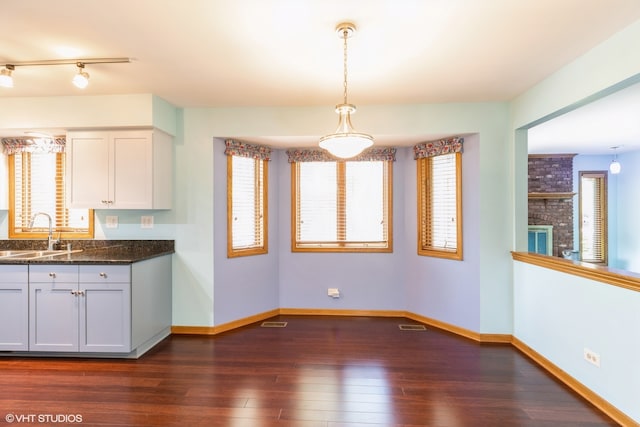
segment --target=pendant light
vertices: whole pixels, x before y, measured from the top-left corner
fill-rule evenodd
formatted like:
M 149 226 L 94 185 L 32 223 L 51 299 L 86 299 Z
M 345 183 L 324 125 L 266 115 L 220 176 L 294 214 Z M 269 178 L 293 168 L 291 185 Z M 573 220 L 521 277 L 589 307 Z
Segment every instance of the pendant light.
M 615 146 L 610 148 L 614 150 L 614 158 L 610 164 L 609 167 L 611 174 L 619 174 L 621 170 L 621 165 L 617 160 L 617 155 L 616 151 L 619 147 L 620 146 Z
M 318 145 L 336 157 L 343 158 L 350 158 L 357 155 L 367 148 L 373 145 L 373 137 L 366 134 L 355 132 L 351 123 L 351 114 L 356 112 L 356 106 L 348 103 L 347 60 L 347 39 L 354 35 L 356 29 L 354 24 L 350 23 L 342 23 L 337 26 L 336 31 L 339 36 L 343 39 L 343 103 L 336 105 L 335 110 L 339 117 L 339 122 L 335 133 L 327 135 L 321 138 Z

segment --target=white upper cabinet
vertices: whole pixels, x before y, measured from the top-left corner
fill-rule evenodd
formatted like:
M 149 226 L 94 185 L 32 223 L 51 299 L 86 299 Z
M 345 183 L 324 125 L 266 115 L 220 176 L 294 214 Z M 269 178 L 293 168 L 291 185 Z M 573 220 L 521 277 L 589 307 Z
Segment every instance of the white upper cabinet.
M 66 178 L 68 205 L 75 208 L 111 209 L 170 209 L 172 205 L 172 137 L 158 130 L 110 130 L 108 131 L 95 131 L 69 132 L 67 136 L 66 157 L 67 161 Z

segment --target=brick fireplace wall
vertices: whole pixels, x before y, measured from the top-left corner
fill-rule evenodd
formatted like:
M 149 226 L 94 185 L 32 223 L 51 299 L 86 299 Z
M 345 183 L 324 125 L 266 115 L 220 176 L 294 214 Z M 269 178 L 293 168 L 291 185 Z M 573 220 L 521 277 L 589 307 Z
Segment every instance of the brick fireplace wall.
M 572 250 L 574 238 L 573 233 L 573 160 L 574 154 L 564 154 L 560 155 L 528 155 L 528 189 L 529 193 L 528 210 L 528 225 L 553 225 L 553 256 L 562 256 L 562 251 L 566 249 Z

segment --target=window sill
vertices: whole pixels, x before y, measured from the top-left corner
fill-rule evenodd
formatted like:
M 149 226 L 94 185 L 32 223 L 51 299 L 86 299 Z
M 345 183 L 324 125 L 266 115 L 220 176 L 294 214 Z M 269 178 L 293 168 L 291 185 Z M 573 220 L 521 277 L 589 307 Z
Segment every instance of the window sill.
M 569 260 L 562 258 L 525 252 L 512 252 L 512 259 L 518 261 L 550 269 L 616 286 L 640 292 L 640 274 L 630 272 L 583 262 Z

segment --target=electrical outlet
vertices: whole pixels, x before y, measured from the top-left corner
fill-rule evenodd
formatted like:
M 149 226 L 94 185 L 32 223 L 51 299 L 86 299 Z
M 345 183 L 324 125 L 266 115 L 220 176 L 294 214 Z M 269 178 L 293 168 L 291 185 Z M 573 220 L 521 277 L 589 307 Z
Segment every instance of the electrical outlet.
M 106 228 L 108 228 L 113 229 L 118 227 L 118 216 L 106 216 Z
M 339 298 L 340 296 L 340 292 L 338 288 L 328 288 L 328 296 L 332 297 L 333 298 Z
M 154 226 L 154 217 L 152 216 L 141 216 L 141 228 L 146 229 L 152 229 Z
M 587 348 L 584 348 L 584 359 L 590 363 L 598 367 L 600 367 L 600 355 Z

